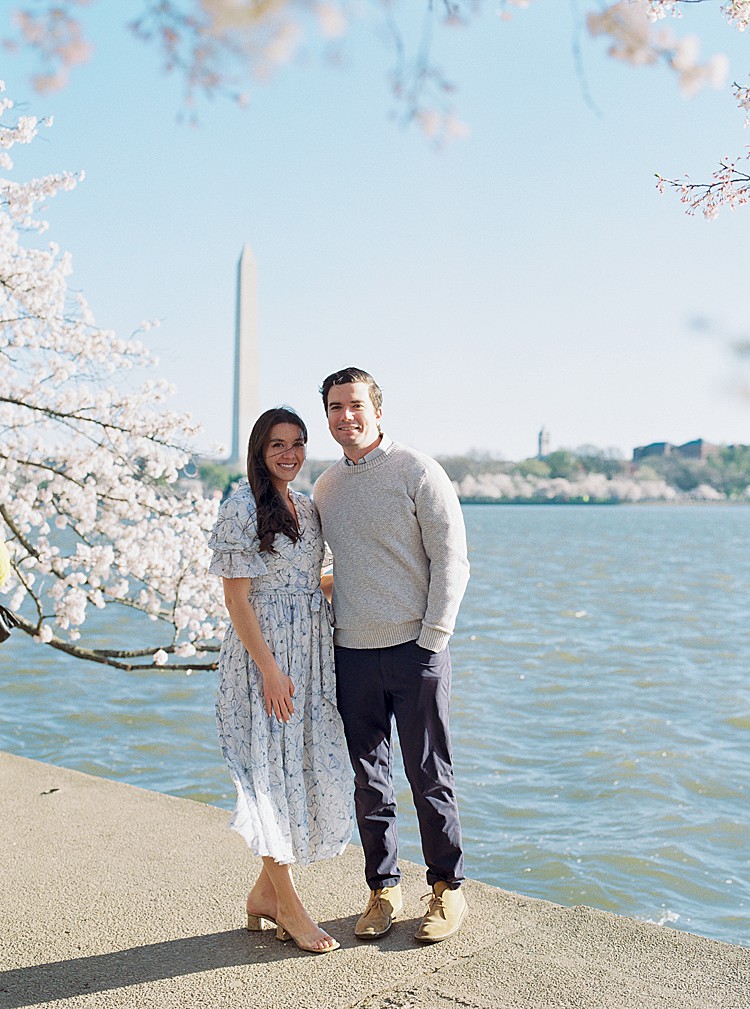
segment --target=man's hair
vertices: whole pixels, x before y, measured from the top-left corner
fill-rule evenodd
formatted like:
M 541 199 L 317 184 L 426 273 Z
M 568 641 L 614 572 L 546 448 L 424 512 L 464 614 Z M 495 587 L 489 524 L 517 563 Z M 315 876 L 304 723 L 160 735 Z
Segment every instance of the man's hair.
M 323 382 L 319 390 L 323 399 L 324 409 L 327 415 L 328 395 L 332 387 L 360 382 L 367 384 L 371 401 L 376 411 L 382 407 L 382 391 L 372 376 L 364 370 L 353 367 L 347 367 L 328 376 Z

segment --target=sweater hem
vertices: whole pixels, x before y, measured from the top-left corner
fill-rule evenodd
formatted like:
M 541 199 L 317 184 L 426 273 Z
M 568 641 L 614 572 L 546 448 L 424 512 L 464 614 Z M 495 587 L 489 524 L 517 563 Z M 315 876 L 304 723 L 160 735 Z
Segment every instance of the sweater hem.
M 354 649 L 371 649 L 392 647 L 411 641 L 416 641 L 423 629 L 422 620 L 418 620 L 405 623 L 364 629 L 334 628 L 334 642 L 336 646 Z

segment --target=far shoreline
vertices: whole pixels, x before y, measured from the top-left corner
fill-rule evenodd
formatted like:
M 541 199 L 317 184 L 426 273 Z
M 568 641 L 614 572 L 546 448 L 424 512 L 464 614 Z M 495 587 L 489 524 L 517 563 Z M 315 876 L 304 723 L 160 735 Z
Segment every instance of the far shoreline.
M 657 499 L 646 499 L 637 501 L 614 499 L 591 499 L 573 498 L 564 500 L 546 499 L 530 499 L 516 498 L 510 499 L 463 497 L 459 496 L 460 505 L 541 506 L 583 506 L 587 507 L 612 506 L 631 506 L 635 507 L 652 506 L 667 507 L 671 506 L 720 507 L 743 507 L 750 504 L 750 500 L 713 500 L 684 498 L 671 500 Z

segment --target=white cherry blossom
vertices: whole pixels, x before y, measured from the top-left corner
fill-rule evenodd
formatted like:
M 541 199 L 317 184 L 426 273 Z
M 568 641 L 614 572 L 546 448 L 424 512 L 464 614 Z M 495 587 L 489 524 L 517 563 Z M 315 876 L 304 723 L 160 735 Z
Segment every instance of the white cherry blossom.
M 722 11 L 729 22 L 742 31 L 746 30 L 750 25 L 750 0 L 729 0 L 722 7 Z
M 83 296 L 67 289 L 72 267 L 70 256 L 53 243 L 35 246 L 30 238 L 46 229 L 37 216 L 54 194 L 74 188 L 80 177 L 60 173 L 24 182 L 0 175 L 0 533 L 8 543 L 13 567 L 5 587 L 11 609 L 18 612 L 20 628 L 38 642 L 84 658 L 126 668 L 158 666 L 177 656 L 171 667 L 187 669 L 211 667 L 224 627 L 224 608 L 215 579 L 207 578 L 207 536 L 214 524 L 218 505 L 180 478 L 196 428 L 190 419 L 167 408 L 171 386 L 161 378 L 150 378 L 133 392 L 118 386 L 116 376 L 129 370 L 154 368 L 154 357 L 140 339 L 124 339 L 97 327 Z M 126 640 L 107 650 L 87 645 L 84 635 L 90 612 L 111 607 L 139 610 L 157 625 L 141 646 Z M 0 144 L 4 152 L 2 171 L 13 171 L 11 152 L 15 144 L 32 142 L 42 124 L 29 115 L 12 120 L 13 103 L 5 97 L 0 104 Z

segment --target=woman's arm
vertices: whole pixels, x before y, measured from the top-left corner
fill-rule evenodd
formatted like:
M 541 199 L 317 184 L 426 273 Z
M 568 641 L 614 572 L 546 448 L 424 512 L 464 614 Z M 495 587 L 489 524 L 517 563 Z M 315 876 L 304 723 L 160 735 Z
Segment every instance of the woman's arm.
M 333 574 L 328 572 L 321 573 L 321 589 L 325 597 L 330 604 L 332 602 L 333 580 Z
M 232 624 L 241 642 L 262 674 L 265 706 L 268 715 L 274 714 L 279 721 L 287 722 L 294 711 L 292 699 L 295 689 L 291 678 L 281 670 L 262 634 L 255 611 L 248 598 L 250 583 L 250 578 L 223 578 L 224 598 Z

